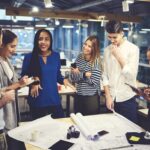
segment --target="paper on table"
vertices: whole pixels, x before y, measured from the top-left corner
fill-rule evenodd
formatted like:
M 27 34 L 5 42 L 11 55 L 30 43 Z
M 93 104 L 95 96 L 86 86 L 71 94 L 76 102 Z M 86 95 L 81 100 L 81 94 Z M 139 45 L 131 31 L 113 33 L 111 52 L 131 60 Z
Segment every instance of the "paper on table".
M 69 148 L 72 150 L 91 150 L 110 149 L 117 146 L 124 146 L 128 145 L 125 135 L 126 132 L 142 132 L 142 129 L 133 124 L 126 119 L 121 119 L 123 118 L 119 116 L 114 114 L 102 114 L 100 115 L 84 116 L 83 118 L 85 119 L 86 123 L 91 130 L 92 128 L 92 133 L 97 133 L 98 131 L 105 130 L 109 132 L 110 133 L 106 135 L 101 137 L 98 141 L 95 141 L 87 140 L 82 133 L 79 138 L 73 138 L 68 141 L 75 143 L 73 147 Z M 61 139 L 66 140 L 66 136 L 67 130 L 72 124 L 73 123 L 64 122 L 52 119 L 50 116 L 47 116 L 34 121 L 33 121 L 10 131 L 8 133 L 10 136 L 21 141 L 37 146 L 43 149 L 47 149 L 56 142 Z M 149 146 L 147 145 L 136 145 L 132 148 L 138 150 L 144 149 L 145 150 L 149 150 Z
M 137 129 L 141 129 L 141 127 L 140 127 L 136 124 L 133 122 L 129 120 L 125 117 L 121 115 L 114 110 L 113 109 L 113 114 L 119 118 L 120 118 L 126 121 L 127 124 L 128 122 L 128 125 L 132 127 Z
M 66 139 L 66 136 L 67 130 L 71 124 L 69 123 L 64 122 L 60 122 L 51 118 L 49 114 L 48 116 L 38 119 L 34 121 L 32 121 L 14 129 L 10 130 L 8 133 L 9 136 L 20 141 L 22 141 L 26 143 L 28 143 L 41 148 L 43 149 L 47 149 L 56 142 L 61 139 Z

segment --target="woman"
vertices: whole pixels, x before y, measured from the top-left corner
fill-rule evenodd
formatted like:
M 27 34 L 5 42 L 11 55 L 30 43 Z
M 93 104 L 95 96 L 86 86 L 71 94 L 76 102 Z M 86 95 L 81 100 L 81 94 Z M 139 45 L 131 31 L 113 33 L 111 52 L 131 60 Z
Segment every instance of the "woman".
M 5 91 L 6 89 L 16 89 L 17 87 L 21 87 L 21 85 L 25 83 L 26 77 L 23 77 L 18 83 L 17 77 L 14 71 L 13 67 L 10 62 L 9 59 L 14 52 L 15 52 L 18 40 L 16 35 L 12 32 L 8 30 L 4 30 L 2 33 L 2 42 L 0 50 L 0 83 L 1 87 L 0 88 L 2 88 L 0 94 L 0 113 L 1 117 L 0 120 L 2 121 L 3 127 L 1 125 L 1 129 L 3 133 L 4 131 L 4 126 L 6 130 L 10 130 L 16 127 L 17 127 L 17 116 L 15 99 L 15 94 L 13 90 Z M 21 143 L 7 136 L 8 148 L 8 150 L 15 149 L 21 149 L 25 149 L 24 145 Z M 5 144 L 4 143 L 3 146 L 5 150 L 6 148 Z
M 99 42 L 98 38 L 95 36 L 89 36 L 84 43 L 83 46 L 82 51 L 84 51 L 80 54 L 78 56 L 75 63 L 76 63 L 76 67 L 74 69 L 72 66 L 71 71 L 71 78 L 73 82 L 77 83 L 77 95 L 75 101 L 75 110 L 76 112 L 80 112 L 84 115 L 90 115 L 99 113 L 100 109 L 100 101 L 99 97 L 101 92 L 100 89 L 101 68 Z
M 32 76 L 41 81 L 39 85 L 34 85 L 30 87 L 30 93 L 28 97 L 28 102 L 30 107 L 30 111 L 33 118 L 34 119 L 36 119 L 44 116 L 50 114 L 55 118 L 57 118 L 64 117 L 63 108 L 62 110 L 61 101 L 58 92 L 57 86 L 57 82 L 61 84 L 67 85 L 68 81 L 68 80 L 63 78 L 60 72 L 60 58 L 59 54 L 53 51 L 52 48 L 52 36 L 50 32 L 48 30 L 44 29 L 39 29 L 35 35 L 34 42 L 34 47 L 32 53 L 26 55 L 23 62 L 22 71 L 21 75 L 27 75 Z

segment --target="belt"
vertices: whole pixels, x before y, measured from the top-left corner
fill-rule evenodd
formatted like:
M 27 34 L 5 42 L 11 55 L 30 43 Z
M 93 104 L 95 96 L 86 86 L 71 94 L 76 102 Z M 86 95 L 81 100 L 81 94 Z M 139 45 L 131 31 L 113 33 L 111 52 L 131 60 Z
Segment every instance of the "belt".
M 2 128 L 0 131 L 0 133 L 1 135 L 4 131 Z

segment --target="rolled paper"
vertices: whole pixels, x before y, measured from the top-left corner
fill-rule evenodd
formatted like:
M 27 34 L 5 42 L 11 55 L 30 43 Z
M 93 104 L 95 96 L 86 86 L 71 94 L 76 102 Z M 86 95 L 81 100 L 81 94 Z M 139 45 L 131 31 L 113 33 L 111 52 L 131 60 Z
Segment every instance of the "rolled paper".
M 97 134 L 92 134 L 91 130 L 88 125 L 84 118 L 84 117 L 81 113 L 77 113 L 76 115 L 79 119 L 84 125 L 84 128 L 86 128 L 90 134 L 90 140 L 91 140 L 95 141 L 99 139 L 99 135 L 96 133 Z
M 91 139 L 91 136 L 89 132 L 85 127 L 81 120 L 73 113 L 71 113 L 70 116 L 71 118 L 76 124 L 84 136 L 89 140 Z
M 81 113 L 77 113 L 76 115 L 73 113 L 72 112 L 70 116 L 71 118 L 76 124 L 80 130 L 82 134 L 87 138 L 85 139 L 91 140 L 95 140 L 95 138 L 94 138 L 96 134 L 94 135 L 91 134 L 90 130 L 87 125 L 84 119 L 84 118 Z

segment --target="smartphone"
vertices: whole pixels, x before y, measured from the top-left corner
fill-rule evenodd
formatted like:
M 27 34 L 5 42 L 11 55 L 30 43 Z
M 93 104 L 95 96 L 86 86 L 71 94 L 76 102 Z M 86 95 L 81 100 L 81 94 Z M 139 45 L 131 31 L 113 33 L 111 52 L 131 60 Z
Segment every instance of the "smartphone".
M 72 68 L 76 68 L 76 66 L 77 68 L 76 63 L 72 63 L 71 66 Z
M 100 131 L 98 133 L 99 136 L 102 136 L 109 133 L 108 131 L 104 130 Z

